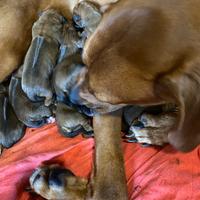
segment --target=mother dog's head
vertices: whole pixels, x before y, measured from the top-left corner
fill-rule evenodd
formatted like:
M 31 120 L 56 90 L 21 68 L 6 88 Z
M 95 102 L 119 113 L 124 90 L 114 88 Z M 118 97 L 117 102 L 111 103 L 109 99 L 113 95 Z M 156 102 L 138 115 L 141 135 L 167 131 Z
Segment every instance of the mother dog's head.
M 200 30 L 194 28 L 200 23 L 200 15 L 197 9 L 193 6 L 187 5 L 187 11 L 184 6 L 187 2 L 186 0 L 181 1 L 175 7 L 171 1 L 166 1 L 161 4 L 156 1 L 140 1 L 124 0 L 119 2 L 120 6 L 113 5 L 113 8 L 103 16 L 101 23 L 93 34 L 87 41 L 84 49 L 83 56 L 84 61 L 88 68 L 88 73 L 83 73 L 78 86 L 72 96 L 74 97 L 78 96 L 89 105 L 95 105 L 99 112 L 108 112 L 127 104 L 150 105 L 171 102 L 175 103 L 179 108 L 176 125 L 172 129 L 168 136 L 171 144 L 180 151 L 189 151 L 196 147 L 200 142 L 200 97 L 199 93 L 200 89 L 200 68 L 199 64 L 200 46 Z M 196 3 L 196 7 L 200 7 L 200 3 Z

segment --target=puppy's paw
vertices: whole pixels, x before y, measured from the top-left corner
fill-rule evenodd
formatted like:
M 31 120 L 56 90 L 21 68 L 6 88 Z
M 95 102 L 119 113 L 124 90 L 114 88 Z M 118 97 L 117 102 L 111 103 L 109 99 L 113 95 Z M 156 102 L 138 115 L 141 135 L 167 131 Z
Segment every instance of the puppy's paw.
M 157 115 L 153 115 L 145 113 L 140 116 L 138 120 L 134 122 L 133 123 L 130 127 L 129 132 L 130 133 L 125 136 L 127 137 L 129 142 L 134 141 L 134 142 L 138 142 L 144 144 L 157 145 L 161 146 L 168 142 L 168 133 L 175 123 L 176 121 L 176 117 L 175 113 L 164 113 Z
M 79 200 L 84 199 L 84 198 L 86 194 L 87 180 L 83 178 L 77 177 L 69 170 L 66 169 L 58 165 L 50 165 L 48 166 L 43 166 L 36 169 L 31 176 L 29 180 L 31 188 L 38 194 L 47 199 L 62 200 L 71 199 L 75 199 Z

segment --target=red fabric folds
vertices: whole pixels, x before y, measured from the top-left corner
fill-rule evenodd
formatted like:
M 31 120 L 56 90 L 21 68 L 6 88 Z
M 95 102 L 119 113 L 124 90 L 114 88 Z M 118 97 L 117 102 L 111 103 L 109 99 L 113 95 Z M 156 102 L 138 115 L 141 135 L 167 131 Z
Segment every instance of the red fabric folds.
M 80 136 L 72 139 L 65 138 L 58 133 L 58 130 L 55 124 L 51 124 L 38 129 L 27 129 L 27 132 L 24 138 L 10 149 L 4 151 L 0 159 L 0 200 L 38 200 L 43 199 L 38 196 L 27 192 L 25 190 L 28 185 L 28 179 L 34 169 L 41 164 L 59 163 L 72 171 L 79 176 L 88 177 L 92 167 L 92 160 L 94 145 L 93 139 L 85 139 Z M 186 154 L 175 151 L 172 147 L 168 145 L 162 148 L 146 148 L 142 147 L 138 144 L 127 143 L 123 143 L 123 147 L 125 159 L 125 164 L 128 190 L 130 199 L 139 200 L 200 200 L 200 165 L 199 148 L 197 148 L 192 152 Z

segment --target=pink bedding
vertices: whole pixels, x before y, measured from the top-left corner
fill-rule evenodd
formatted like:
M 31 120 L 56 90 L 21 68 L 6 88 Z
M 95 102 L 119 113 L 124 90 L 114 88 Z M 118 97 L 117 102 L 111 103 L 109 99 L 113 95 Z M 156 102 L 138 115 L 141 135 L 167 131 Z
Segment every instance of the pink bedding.
M 88 177 L 92 167 L 92 156 L 94 148 L 94 143 L 93 139 L 84 139 L 80 136 L 72 139 L 65 138 L 59 134 L 55 123 L 38 129 L 27 129 L 27 132 L 24 138 L 18 143 L 8 150 L 4 150 L 3 154 L 0 159 L 0 200 L 37 200 L 42 199 L 36 195 L 26 192 L 26 189 L 28 185 L 28 179 L 33 170 L 42 163 L 59 163 L 67 168 L 71 169 L 78 176 Z M 129 143 L 123 143 L 123 147 L 125 159 L 125 164 L 128 190 L 130 199 L 139 200 L 200 200 L 200 149 L 196 148 L 193 152 L 185 154 L 175 151 L 172 147 L 168 145 L 162 148 L 156 148 L 150 147 L 146 148 L 142 147 L 138 144 Z

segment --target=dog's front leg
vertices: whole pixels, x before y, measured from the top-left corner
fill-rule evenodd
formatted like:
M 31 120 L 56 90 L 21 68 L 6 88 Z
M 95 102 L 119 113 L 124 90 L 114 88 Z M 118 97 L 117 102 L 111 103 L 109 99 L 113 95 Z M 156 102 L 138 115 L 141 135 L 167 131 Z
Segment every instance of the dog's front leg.
M 99 115 L 94 117 L 93 122 L 95 137 L 95 158 L 94 175 L 92 180 L 93 184 L 92 188 L 93 190 L 93 198 L 91 199 L 98 200 L 109 200 L 113 199 L 118 200 L 126 200 L 127 198 L 126 180 L 125 176 L 123 155 L 122 151 L 121 142 L 121 111 L 119 111 L 109 114 Z

